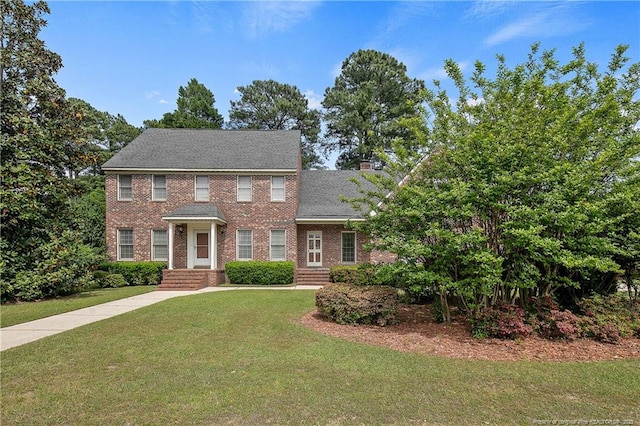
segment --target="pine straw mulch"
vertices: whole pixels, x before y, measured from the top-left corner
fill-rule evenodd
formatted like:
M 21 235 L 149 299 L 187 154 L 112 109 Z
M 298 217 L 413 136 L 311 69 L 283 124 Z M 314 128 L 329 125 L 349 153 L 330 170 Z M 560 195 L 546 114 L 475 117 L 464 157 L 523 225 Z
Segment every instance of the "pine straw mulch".
M 531 336 L 521 340 L 481 339 L 474 339 L 471 335 L 470 325 L 464 320 L 454 319 L 451 325 L 440 324 L 433 321 L 428 305 L 401 305 L 399 311 L 400 324 L 382 327 L 371 325 L 341 325 L 330 321 L 322 314 L 314 310 L 302 317 L 300 321 L 303 325 L 323 334 L 361 343 L 387 347 L 399 351 L 426 354 L 451 358 L 496 361 L 596 361 L 626 359 L 640 359 L 640 338 L 623 339 L 617 344 L 607 344 L 588 339 L 577 339 L 573 341 L 552 341 L 535 336 Z

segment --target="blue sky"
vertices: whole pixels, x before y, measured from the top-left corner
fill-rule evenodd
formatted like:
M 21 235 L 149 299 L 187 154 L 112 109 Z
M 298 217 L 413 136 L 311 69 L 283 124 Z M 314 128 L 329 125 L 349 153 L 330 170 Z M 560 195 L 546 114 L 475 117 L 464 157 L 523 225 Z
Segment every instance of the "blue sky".
M 49 1 L 48 25 L 40 35 L 49 49 L 61 55 L 64 66 L 55 78 L 71 97 L 81 98 L 99 110 L 122 114 L 132 125 L 141 126 L 143 120 L 157 118 L 175 109 L 178 87 L 195 77 L 214 93 L 218 110 L 227 119 L 230 102 L 239 98 L 235 87 L 250 84 L 253 80 L 270 79 L 297 86 L 308 98 L 312 106 L 319 107 L 326 88 L 333 85 L 343 60 L 358 49 L 375 49 L 391 54 L 407 66 L 409 76 L 425 79 L 429 87 L 432 79 L 444 79 L 443 63 L 448 57 L 458 62 L 469 76 L 477 59 L 484 62 L 490 71 L 494 69 L 496 53 L 505 55 L 510 65 L 524 61 L 532 43 L 539 41 L 544 49 L 557 48 L 557 58 L 567 60 L 573 47 L 584 41 L 588 59 L 605 67 L 616 44 L 630 44 L 628 55 L 634 62 L 640 61 L 640 1 L 613 2 L 548 1 L 508 2 L 478 1 L 410 1 L 406 2 L 330 1 L 260 2 L 238 1 L 145 1 L 139 2 Z

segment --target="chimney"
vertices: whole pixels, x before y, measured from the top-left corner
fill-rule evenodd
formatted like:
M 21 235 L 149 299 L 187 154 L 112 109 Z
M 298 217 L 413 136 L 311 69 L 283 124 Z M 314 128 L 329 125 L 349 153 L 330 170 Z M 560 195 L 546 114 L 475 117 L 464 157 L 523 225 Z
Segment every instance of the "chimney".
M 371 170 L 371 164 L 369 160 L 362 160 L 360 163 L 359 170 L 362 171 L 367 171 Z

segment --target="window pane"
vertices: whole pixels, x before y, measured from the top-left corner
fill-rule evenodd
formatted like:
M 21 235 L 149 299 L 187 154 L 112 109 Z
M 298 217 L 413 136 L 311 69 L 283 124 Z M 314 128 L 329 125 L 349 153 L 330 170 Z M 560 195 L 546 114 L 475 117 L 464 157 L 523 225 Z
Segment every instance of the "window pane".
M 166 176 L 162 175 L 153 175 L 153 200 L 162 200 L 166 199 L 167 192 L 166 187 Z
M 272 194 L 271 192 L 272 201 L 285 201 L 285 176 L 272 176 Z
M 246 260 L 252 258 L 252 230 L 238 230 L 237 237 L 238 259 Z
M 195 197 L 196 201 L 209 201 L 209 176 L 196 176 L 196 186 Z
M 286 235 L 285 230 L 271 230 L 271 260 L 286 260 Z
M 134 258 L 133 243 L 133 230 L 128 230 L 124 229 L 122 230 L 118 230 L 118 243 L 119 259 L 124 260 L 131 260 Z
M 342 262 L 350 263 L 351 262 L 355 262 L 355 233 L 342 233 Z
M 124 200 L 128 200 L 132 198 L 132 175 L 118 175 L 118 181 L 119 199 Z
M 237 201 L 251 201 L 252 196 L 251 176 L 238 176 L 237 195 Z

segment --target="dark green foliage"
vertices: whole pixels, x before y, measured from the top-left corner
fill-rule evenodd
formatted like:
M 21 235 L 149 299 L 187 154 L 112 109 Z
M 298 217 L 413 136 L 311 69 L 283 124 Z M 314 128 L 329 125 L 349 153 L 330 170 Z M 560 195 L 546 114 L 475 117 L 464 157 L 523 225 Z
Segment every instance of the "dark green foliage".
M 107 262 L 99 265 L 99 270 L 107 272 L 112 275 L 114 274 L 121 275 L 124 279 L 127 285 L 133 286 L 152 285 L 158 285 L 162 279 L 162 270 L 166 268 L 166 262 Z M 118 279 L 113 278 L 114 282 Z
M 373 248 L 394 253 L 407 264 L 410 284 L 458 301 L 460 309 L 476 312 L 487 306 L 520 303 L 525 307 L 532 296 L 562 294 L 564 303 L 594 291 L 605 293 L 614 290 L 616 274 L 636 283 L 639 250 L 640 134 L 636 126 L 640 119 L 640 63 L 630 64 L 625 56 L 626 46 L 617 47 L 604 71 L 587 61 L 584 46 L 575 47 L 572 60 L 563 65 L 556 59 L 554 50 L 542 51 L 536 43 L 525 62 L 510 68 L 505 58 L 499 55 L 495 76 L 487 76 L 485 65 L 478 62 L 468 81 L 454 61 L 446 61 L 445 69 L 458 90 L 458 100 L 436 83 L 436 91 L 426 93 L 424 117 L 399 121 L 409 134 L 393 142 L 393 152 L 382 156 L 390 178 L 364 174 L 381 189 L 376 196 L 368 192 L 353 202 L 377 212 L 353 227 L 366 234 Z M 409 148 L 417 143 L 425 149 L 416 151 Z
M 316 292 L 316 305 L 319 311 L 324 314 L 331 320 L 340 324 L 376 324 L 382 326 L 397 323 L 398 303 L 397 290 L 387 286 L 358 286 L 347 284 L 329 284 Z
M 104 183 L 104 176 L 82 176 L 73 181 L 81 195 L 79 195 L 71 199 L 72 222 L 73 226 L 81 235 L 83 243 L 93 247 L 96 253 L 102 255 L 106 253 L 105 226 L 106 228 L 105 219 L 106 207 Z
M 164 114 L 163 118 L 159 120 L 144 120 L 144 126 L 154 128 L 205 128 L 218 129 L 222 128 L 224 120 L 215 107 L 215 98 L 212 92 L 194 78 L 192 78 L 188 83 L 186 87 L 180 86 L 178 91 L 177 108 L 174 112 Z
M 349 284 L 360 285 L 362 278 L 362 274 L 360 269 L 358 265 L 341 265 L 331 267 L 329 273 L 331 282 L 336 283 L 344 283 Z
M 290 261 L 234 261 L 225 263 L 225 270 L 230 283 L 235 284 L 260 285 L 285 285 L 292 284 L 294 279 L 295 263 Z
M 35 263 L 34 269 L 18 271 L 12 286 L 3 287 L 2 301 L 18 299 L 16 300 L 30 301 L 71 294 L 88 288 L 93 280 L 91 270 L 98 260 L 91 247 L 77 243 L 78 236 L 73 231 L 64 231 L 59 237 L 51 236 L 49 241 L 36 248 L 33 255 L 41 260 Z
M 353 53 L 343 62 L 341 73 L 335 80 L 334 86 L 326 89 L 322 104 L 326 110 L 328 149 L 341 152 L 335 166 L 340 169 L 357 169 L 361 160 L 373 160 L 375 164 L 379 162 L 378 151 L 388 150 L 393 139 L 406 133 L 404 128 L 397 126 L 396 119 L 419 116 L 418 106 L 422 101 L 421 94 L 424 89 L 424 81 L 409 78 L 406 73 L 406 66 L 387 53 L 371 50 L 360 50 Z
M 583 299 L 577 303 L 578 307 L 585 318 L 583 325 L 584 333 L 588 336 L 610 343 L 616 341 L 616 336 L 624 338 L 632 336 L 636 336 L 640 337 L 640 301 L 636 300 L 630 300 L 620 293 L 616 293 L 608 296 L 594 295 L 591 297 Z

